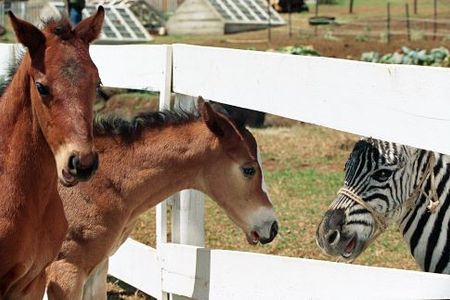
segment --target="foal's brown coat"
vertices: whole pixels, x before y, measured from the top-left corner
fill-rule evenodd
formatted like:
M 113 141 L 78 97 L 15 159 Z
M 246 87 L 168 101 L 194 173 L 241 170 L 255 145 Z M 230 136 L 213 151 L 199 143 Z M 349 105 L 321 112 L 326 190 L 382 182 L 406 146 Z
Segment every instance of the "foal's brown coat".
M 10 13 L 11 22 L 18 40 L 28 48 L 22 62 L 0 101 L 0 189 L 2 194 L 0 202 L 0 299 L 41 299 L 45 288 L 45 268 L 56 256 L 66 233 L 67 225 L 60 197 L 57 191 L 57 183 L 58 173 L 63 181 L 61 172 L 57 172 L 55 156 L 68 157 L 64 150 L 69 143 L 79 157 L 84 156 L 92 160 L 92 108 L 98 77 L 97 71 L 89 56 L 88 45 L 99 34 L 103 19 L 103 9 L 99 9 L 98 13 L 93 17 L 85 20 L 72 31 L 68 21 L 50 21 L 42 32 L 31 24 L 20 20 Z M 63 65 L 70 60 L 78 67 L 84 69 L 83 78 L 67 78 L 60 73 L 68 68 Z M 69 185 L 75 182 L 64 182 Z
M 245 129 L 238 129 L 224 116 L 213 111 L 209 105 L 200 103 L 201 119 L 172 122 L 167 121 L 157 125 L 158 121 L 143 125 L 145 119 L 138 118 L 131 125 L 141 123 L 141 132 L 134 141 L 126 140 L 111 133 L 95 135 L 95 144 L 100 154 L 102 163 L 96 176 L 88 183 L 81 183 L 76 187 L 71 189 L 59 188 L 69 222 L 69 231 L 58 258 L 49 268 L 49 279 L 48 294 L 50 299 L 81 299 L 83 287 L 89 275 L 91 286 L 85 286 L 84 299 L 106 299 L 106 268 L 107 260 L 126 239 L 140 214 L 152 207 L 170 195 L 182 189 L 195 188 L 208 194 L 226 211 L 228 215 L 246 234 L 252 243 L 256 242 L 255 237 L 264 242 L 269 242 L 276 236 L 277 222 L 270 201 L 264 189 L 262 171 L 257 156 L 257 145 L 252 135 Z M 159 118 L 157 114 L 150 114 Z

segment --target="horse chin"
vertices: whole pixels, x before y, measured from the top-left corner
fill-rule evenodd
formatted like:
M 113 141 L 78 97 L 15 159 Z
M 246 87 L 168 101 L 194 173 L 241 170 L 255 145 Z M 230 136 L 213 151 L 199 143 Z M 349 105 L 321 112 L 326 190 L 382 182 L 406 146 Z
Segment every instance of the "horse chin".
M 258 244 L 259 240 L 259 235 L 255 232 L 257 231 L 252 231 L 248 234 L 246 234 L 246 237 L 249 244 L 254 245 Z
M 78 184 L 78 180 L 72 175 L 68 172 L 63 169 L 61 173 L 61 176 L 59 176 L 59 180 L 62 185 L 66 187 L 72 187 Z

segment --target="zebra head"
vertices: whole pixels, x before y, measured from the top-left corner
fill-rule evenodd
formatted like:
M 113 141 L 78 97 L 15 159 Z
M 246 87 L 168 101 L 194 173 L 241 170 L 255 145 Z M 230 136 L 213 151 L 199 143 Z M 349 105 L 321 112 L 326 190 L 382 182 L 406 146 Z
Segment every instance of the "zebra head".
M 344 185 L 324 216 L 316 231 L 316 241 L 319 247 L 328 255 L 337 256 L 349 261 L 355 259 L 389 224 L 397 221 L 402 212 L 402 205 L 408 198 L 415 183 L 413 179 L 412 171 L 417 162 L 420 151 L 414 148 L 372 139 L 363 139 L 356 143 L 345 166 L 345 174 Z

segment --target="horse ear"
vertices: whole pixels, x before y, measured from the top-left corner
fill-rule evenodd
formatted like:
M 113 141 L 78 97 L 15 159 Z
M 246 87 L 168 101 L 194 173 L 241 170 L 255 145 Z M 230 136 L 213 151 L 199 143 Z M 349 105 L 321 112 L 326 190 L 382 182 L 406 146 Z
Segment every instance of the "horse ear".
M 214 111 L 209 103 L 203 101 L 203 99 L 199 96 L 198 103 L 198 109 L 205 123 L 210 130 L 218 137 L 222 139 L 228 138 L 232 136 L 240 136 L 240 133 L 232 122 L 232 121 L 222 114 Z
M 30 23 L 23 20 L 18 19 L 10 10 L 8 13 L 10 20 L 12 26 L 18 41 L 28 48 L 31 55 L 33 55 L 40 47 L 45 46 L 45 37 L 43 33 L 36 27 Z
M 104 16 L 105 12 L 103 6 L 99 6 L 95 15 L 89 17 L 81 21 L 74 29 L 75 34 L 84 41 L 88 44 L 94 40 L 100 35 L 103 24 Z

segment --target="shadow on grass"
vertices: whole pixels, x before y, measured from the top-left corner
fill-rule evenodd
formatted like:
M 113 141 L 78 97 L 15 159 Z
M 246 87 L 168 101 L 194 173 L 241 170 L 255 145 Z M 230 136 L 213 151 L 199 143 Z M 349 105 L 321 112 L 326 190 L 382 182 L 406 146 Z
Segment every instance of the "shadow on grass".
M 124 282 L 112 276 L 108 276 L 107 280 L 108 284 L 108 288 L 107 299 L 110 300 L 120 300 L 124 299 L 131 300 L 136 300 L 140 299 L 144 300 L 157 300 L 151 296 L 144 293 L 144 292 L 140 291 Z

